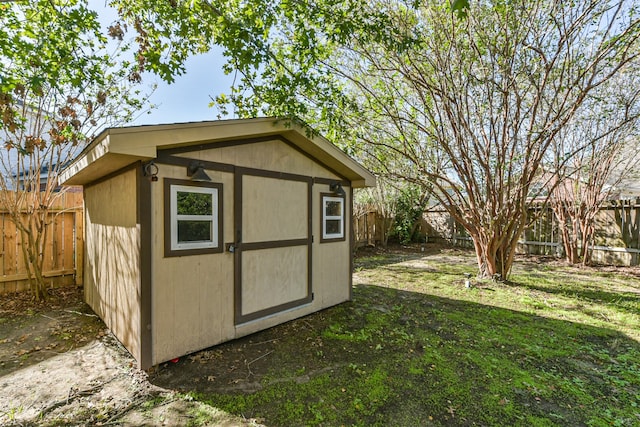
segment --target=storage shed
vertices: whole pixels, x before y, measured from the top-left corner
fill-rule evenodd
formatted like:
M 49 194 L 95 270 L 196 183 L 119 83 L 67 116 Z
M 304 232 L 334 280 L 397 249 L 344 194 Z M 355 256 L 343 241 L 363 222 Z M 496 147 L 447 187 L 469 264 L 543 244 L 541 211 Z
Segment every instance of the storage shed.
M 85 238 L 84 286 L 85 299 L 144 369 L 183 355 L 274 326 L 350 299 L 352 259 L 352 188 L 374 185 L 374 176 L 323 137 L 310 137 L 303 127 L 270 118 L 262 118 L 105 129 L 60 176 L 63 184 L 84 186 Z

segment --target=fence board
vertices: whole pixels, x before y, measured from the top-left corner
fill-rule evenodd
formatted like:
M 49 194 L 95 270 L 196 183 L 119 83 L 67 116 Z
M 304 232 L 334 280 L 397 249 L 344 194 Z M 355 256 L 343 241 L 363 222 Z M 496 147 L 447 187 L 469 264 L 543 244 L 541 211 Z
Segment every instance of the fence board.
M 601 263 L 632 266 L 640 265 L 640 198 L 634 201 L 624 200 L 607 202 L 600 209 L 595 220 L 595 243 L 591 248 L 593 261 Z M 518 253 L 561 256 L 564 250 L 557 221 L 549 207 L 535 206 L 530 214 L 536 219 L 524 232 L 518 247 Z M 453 220 L 445 211 L 432 210 L 424 213 L 423 218 L 422 231 L 430 242 L 434 239 L 443 239 L 457 245 L 472 247 L 469 237 L 459 224 L 455 224 Z M 356 233 L 356 242 L 361 245 L 368 241 L 381 239 L 379 233 L 373 233 L 373 240 L 363 225 L 365 221 L 364 216 L 374 215 L 374 219 L 367 217 L 366 222 L 376 224 L 381 222 L 382 217 L 378 212 L 365 211 L 354 217 L 354 229 Z
M 48 219 L 50 226 L 45 247 L 43 274 L 49 286 L 63 286 L 75 284 L 82 284 L 83 240 L 82 215 L 82 192 L 66 192 L 56 197 L 50 206 L 50 211 Z M 0 206 L 0 294 L 10 292 L 21 291 L 29 289 L 27 270 L 22 253 L 22 241 L 20 235 L 8 214 Z
M 55 246 L 57 245 L 56 236 L 57 229 L 57 225 L 54 219 L 54 215 L 49 215 L 47 219 L 48 224 L 49 224 L 47 232 L 46 240 L 44 243 L 43 267 L 43 271 L 50 271 L 54 269 Z
M 83 281 L 84 237 L 84 215 L 83 210 L 78 210 L 74 212 L 74 227 L 75 233 L 74 256 L 75 268 L 76 272 L 75 275 L 76 285 L 82 285 Z
M 16 240 L 16 227 L 6 216 L 5 214 L 3 231 L 4 251 L 3 253 L 4 263 L 2 274 L 7 276 L 11 276 L 17 274 L 17 266 L 16 261 L 18 246 Z M 15 281 L 4 282 L 5 291 L 12 292 L 17 290 L 17 284 Z
M 5 250 L 6 242 L 4 238 L 0 238 L 0 274 L 3 274 L 5 270 L 5 265 L 6 261 Z M 5 224 L 5 214 L 0 213 L 0 236 L 4 236 Z
M 65 214 L 62 218 L 63 233 L 61 258 L 60 259 L 62 268 L 68 268 L 74 266 L 74 256 L 73 252 L 74 242 L 74 229 L 73 231 L 75 213 L 68 213 L 70 214 Z

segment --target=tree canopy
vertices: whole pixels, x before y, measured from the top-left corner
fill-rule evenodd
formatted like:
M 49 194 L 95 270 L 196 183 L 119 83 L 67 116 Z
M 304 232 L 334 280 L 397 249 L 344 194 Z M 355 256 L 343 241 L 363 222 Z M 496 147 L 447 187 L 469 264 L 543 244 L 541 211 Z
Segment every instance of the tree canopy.
M 508 277 L 518 239 L 527 223 L 527 207 L 533 183 L 540 174 L 547 150 L 590 93 L 637 59 L 639 34 L 638 7 L 632 0 L 596 0 L 581 2 L 550 0 L 437 1 L 383 0 L 364 2 L 353 0 L 281 1 L 154 2 L 146 0 L 114 1 L 123 17 L 137 29 L 140 64 L 168 80 L 181 71 L 186 57 L 220 44 L 228 60 L 224 71 L 238 75 L 231 93 L 217 96 L 218 107 L 231 109 L 240 117 L 265 115 L 301 120 L 378 169 L 429 189 L 470 235 L 476 249 L 480 276 Z
M 12 134 L 24 126 L 26 110 L 37 111 L 51 123 L 53 115 L 59 123 L 49 130 L 53 143 L 85 140 L 87 136 L 87 128 L 96 129 L 101 125 L 125 121 L 142 108 L 144 95 L 134 86 L 140 82 L 140 75 L 135 64 L 119 57 L 124 48 L 121 44 L 110 45 L 105 29 L 101 28 L 97 13 L 88 7 L 86 0 L 50 1 L 46 0 L 30 1 L 19 0 L 0 4 L 0 129 Z M 118 39 L 118 26 L 109 29 L 112 36 Z
M 50 206 L 60 194 L 57 179 L 58 173 L 93 136 L 101 127 L 125 123 L 143 108 L 145 96 L 137 86 L 141 81 L 137 63 L 121 58 L 123 29 L 116 24 L 109 29 L 102 28 L 96 12 L 91 10 L 85 0 L 17 0 L 0 4 L 0 204 L 19 232 L 24 263 L 36 299 L 46 295 L 42 273 L 48 229 L 51 222 Z M 117 39 L 112 44 L 107 34 Z
M 595 218 L 605 201 L 620 191 L 620 184 L 629 179 L 638 179 L 637 167 L 640 162 L 640 155 L 637 150 L 640 125 L 640 73 L 636 63 L 627 67 L 613 79 L 593 91 L 566 126 L 555 139 L 549 154 L 551 167 L 545 175 L 549 189 L 549 204 L 557 218 L 567 262 L 589 264 L 591 260 L 591 249 L 595 243 Z

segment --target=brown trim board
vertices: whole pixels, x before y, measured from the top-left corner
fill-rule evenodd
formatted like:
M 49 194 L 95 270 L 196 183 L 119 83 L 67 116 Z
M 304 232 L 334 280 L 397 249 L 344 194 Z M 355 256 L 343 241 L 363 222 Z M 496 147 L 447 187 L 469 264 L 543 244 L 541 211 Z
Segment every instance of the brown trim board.
M 310 297 L 305 297 L 305 298 L 297 300 L 284 303 L 277 306 L 271 307 L 255 312 L 240 316 L 240 319 L 236 318 L 236 326 L 274 314 L 279 313 L 283 311 L 301 306 L 310 303 L 313 299 Z
M 192 158 L 174 156 L 161 151 L 155 163 L 188 167 L 192 162 L 196 161 L 202 164 L 204 169 L 213 171 L 233 173 L 239 171 L 244 174 L 248 174 L 256 176 L 261 176 L 280 179 L 287 179 L 305 181 L 311 178 L 308 176 L 253 168 L 236 166 L 232 164 L 211 161 Z M 338 181 L 344 187 L 351 187 L 351 182 L 343 178 L 334 178 L 312 177 L 312 184 L 330 185 Z M 323 167 L 327 167 L 320 163 Z
M 159 152 L 159 157 L 162 155 L 169 155 L 180 154 L 189 152 L 206 150 L 211 149 L 237 146 L 256 143 L 266 142 L 278 139 L 279 135 L 275 134 L 276 135 L 270 135 L 259 137 L 226 140 L 217 142 L 212 141 L 204 142 L 192 145 L 188 145 L 174 148 L 164 149 Z
M 267 249 L 289 247 L 309 245 L 311 238 L 303 238 L 301 239 L 281 240 L 244 243 L 242 243 L 242 251 L 246 251 Z
M 160 152 L 156 162 L 160 164 L 167 164 L 177 166 L 181 166 L 188 167 L 191 163 L 195 161 L 203 165 L 204 169 L 217 171 L 224 172 L 229 172 L 233 173 L 235 169 L 234 165 L 225 163 L 215 162 L 193 158 L 181 157 L 170 155 L 168 155 L 164 152 Z
M 344 187 L 349 187 L 351 186 L 351 182 L 347 180 L 343 180 L 327 178 L 315 177 L 314 180 L 314 184 L 329 185 L 333 184 L 337 182 L 341 184 Z
M 151 182 L 149 178 L 145 177 L 141 161 L 137 163 L 137 222 L 140 228 L 140 252 L 139 256 L 140 280 L 140 353 L 138 362 L 141 369 L 149 369 L 152 365 L 153 352 L 152 343 L 152 284 L 151 280 L 152 274 L 152 231 L 151 223 L 152 211 Z
M 353 301 L 353 286 L 354 260 L 355 238 L 353 227 L 353 199 L 354 191 L 351 186 L 349 193 L 350 200 L 348 204 L 349 214 L 348 213 L 349 237 L 349 301 Z
M 242 274 L 242 269 L 241 265 L 242 259 L 242 253 L 241 249 L 242 241 L 242 230 L 243 226 L 242 219 L 242 180 L 242 174 L 236 173 L 234 176 L 234 219 L 233 232 L 234 244 L 236 248 L 234 252 L 234 324 L 241 324 L 242 310 L 242 290 L 241 286 Z

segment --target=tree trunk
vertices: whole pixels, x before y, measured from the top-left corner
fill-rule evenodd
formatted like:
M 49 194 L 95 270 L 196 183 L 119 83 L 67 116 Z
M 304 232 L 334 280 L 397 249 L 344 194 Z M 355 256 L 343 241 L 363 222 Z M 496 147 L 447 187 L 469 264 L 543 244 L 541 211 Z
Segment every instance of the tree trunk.
M 580 256 L 578 244 L 579 240 L 578 240 L 574 230 L 567 226 L 564 217 L 558 221 L 562 237 L 562 241 L 565 253 L 565 260 L 571 264 L 578 264 L 580 261 Z
M 568 207 L 566 202 L 553 199 L 551 201 L 551 207 L 558 224 L 562 238 L 562 243 L 564 248 L 566 261 L 571 264 L 578 264 L 581 260 L 581 255 L 579 245 L 580 239 L 575 225 L 574 216 L 569 210 L 572 207 Z M 571 220 L 572 224 L 570 227 L 567 220 Z
M 584 206 L 572 206 L 565 202 L 552 203 L 552 207 L 555 217 L 558 222 L 562 237 L 566 261 L 571 264 L 575 264 L 590 265 L 592 252 L 589 247 L 592 245 L 595 231 L 593 224 L 594 218 L 597 208 L 591 208 Z
M 585 219 L 581 228 L 582 236 L 582 248 L 580 253 L 580 257 L 584 266 L 591 265 L 592 251 L 589 247 L 593 244 L 595 231 L 593 224 L 593 219 Z
M 47 220 L 48 210 L 40 207 L 40 211 L 31 213 L 26 224 L 16 219 L 15 224 L 19 227 L 22 244 L 22 254 L 30 287 L 36 301 L 39 301 L 47 298 L 46 284 L 44 278 L 43 272 L 44 260 L 44 249 L 48 227 Z
M 42 270 L 42 263 L 40 263 L 38 253 L 39 249 L 36 245 L 35 239 L 33 237 L 33 233 L 21 227 L 20 229 L 22 242 L 22 252 L 23 258 L 27 272 L 27 276 L 31 290 L 36 301 L 46 299 L 46 287 L 44 282 L 44 278 Z
M 560 228 L 562 237 L 563 245 L 565 252 L 565 260 L 571 264 L 578 264 L 580 261 L 580 257 L 578 245 L 578 241 L 574 237 L 569 229 L 566 225 L 561 225 Z
M 513 258 L 512 253 L 515 253 L 515 246 L 512 251 L 511 248 L 504 245 L 498 246 L 499 242 L 496 238 L 488 240 L 472 237 L 477 259 L 479 272 L 478 275 L 479 278 L 489 278 L 499 280 L 505 280 L 509 274 L 513 263 Z
M 479 271 L 478 278 L 488 278 L 501 281 L 507 279 L 511 271 L 515 257 L 518 241 L 524 229 L 526 222 L 526 215 L 519 215 L 519 218 L 510 218 L 504 223 L 496 223 L 492 229 L 488 233 L 484 231 L 475 233 L 469 232 L 473 241 L 477 259 Z
M 478 277 L 483 278 L 491 277 L 495 274 L 496 270 L 495 256 L 493 256 L 487 251 L 487 247 L 476 237 L 472 236 L 472 240 L 474 245 L 479 270 Z
M 383 217 L 383 226 L 381 231 L 382 235 L 381 237 L 381 241 L 383 248 L 387 248 L 389 236 L 394 225 L 395 221 L 393 218 L 389 218 Z

